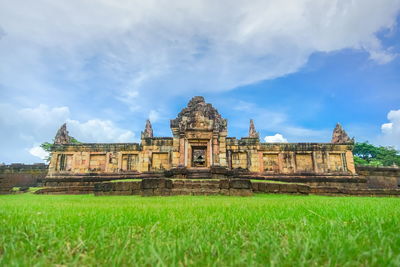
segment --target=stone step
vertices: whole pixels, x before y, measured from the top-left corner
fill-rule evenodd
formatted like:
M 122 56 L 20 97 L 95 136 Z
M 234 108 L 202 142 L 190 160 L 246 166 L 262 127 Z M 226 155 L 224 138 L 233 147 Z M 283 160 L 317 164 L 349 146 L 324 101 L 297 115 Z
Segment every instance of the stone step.
M 311 187 L 310 193 L 322 195 L 344 195 L 365 196 L 399 196 L 400 198 L 400 190 L 398 189 L 356 189 L 352 188 L 334 187 L 325 187 L 320 186 L 316 187 Z
M 58 187 L 47 187 L 40 189 L 35 192 L 35 194 L 61 194 L 68 194 L 72 195 L 85 194 L 90 194 L 94 192 L 94 186 L 62 186 Z
M 211 172 L 207 171 L 206 172 L 204 171 L 200 171 L 196 172 L 188 172 L 187 177 L 189 179 L 193 178 L 194 179 L 208 179 L 212 177 Z

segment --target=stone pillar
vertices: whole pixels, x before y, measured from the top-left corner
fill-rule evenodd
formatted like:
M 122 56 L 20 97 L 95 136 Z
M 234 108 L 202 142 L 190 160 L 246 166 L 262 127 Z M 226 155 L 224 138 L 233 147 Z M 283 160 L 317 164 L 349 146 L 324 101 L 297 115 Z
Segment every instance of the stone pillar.
M 220 165 L 219 156 L 219 144 L 218 135 L 213 134 L 212 139 L 212 158 L 212 165 L 214 166 L 218 166 Z
M 318 166 L 317 158 L 316 153 L 314 150 L 312 153 L 312 157 L 313 169 L 314 173 L 318 173 L 320 172 Z
M 293 173 L 296 173 L 297 172 L 296 157 L 296 152 L 289 152 L 289 153 L 291 156 L 291 166 L 293 170 Z
M 173 140 L 172 157 L 172 167 L 175 168 L 179 166 L 180 164 L 180 139 L 178 134 L 173 133 Z
M 226 142 L 226 132 L 220 132 L 218 140 L 219 142 L 219 162 L 220 166 L 225 167 L 229 166 L 228 165 L 227 161 Z
M 57 163 L 58 153 L 55 152 L 51 152 L 51 156 L 48 170 L 48 176 L 50 176 L 55 172 L 57 171 Z
M 209 167 L 213 166 L 213 159 L 214 157 L 213 152 L 213 148 L 212 137 L 207 143 L 207 167 Z
M 347 152 L 346 150 L 345 157 L 347 168 L 347 170 L 353 174 L 356 174 L 355 166 L 354 161 L 354 159 L 352 151 L 348 150 Z
M 117 156 L 118 156 L 117 165 L 117 171 L 120 172 L 122 171 L 122 166 L 123 162 L 122 157 L 123 159 L 123 153 L 121 152 L 119 152 Z M 139 170 L 141 170 L 141 165 L 140 163 L 142 156 L 141 154 L 138 155 L 139 159 L 138 166 L 136 168 Z
M 232 154 L 231 150 L 228 150 L 227 153 L 227 158 L 228 168 L 231 169 L 232 169 Z
M 330 166 L 330 160 L 329 153 L 327 152 L 325 152 L 326 156 L 326 172 L 327 172 L 329 173 L 331 169 Z
M 180 135 L 179 142 L 179 151 L 180 155 L 179 160 L 179 165 L 181 166 L 185 166 L 186 159 L 184 158 L 186 158 L 185 147 L 185 139 L 183 135 Z
M 189 152 L 189 144 L 187 139 L 184 139 L 184 151 L 183 155 L 184 159 L 184 166 L 187 167 L 190 165 L 191 167 L 191 162 L 190 164 L 188 163 L 189 153 L 191 154 L 191 148 Z
M 90 152 L 82 152 L 82 163 L 84 159 L 85 160 L 82 167 L 84 167 L 86 171 L 86 172 L 90 172 L 89 167 L 90 169 Z
M 258 156 L 259 168 L 258 172 L 264 172 L 264 170 L 265 166 L 264 168 L 263 154 L 262 152 L 258 152 Z M 279 163 L 279 158 L 278 161 Z

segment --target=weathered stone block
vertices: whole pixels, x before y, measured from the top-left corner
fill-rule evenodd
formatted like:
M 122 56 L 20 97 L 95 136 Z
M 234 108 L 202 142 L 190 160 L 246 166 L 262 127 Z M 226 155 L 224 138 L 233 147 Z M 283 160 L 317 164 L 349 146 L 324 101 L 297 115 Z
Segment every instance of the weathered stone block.
M 310 192 L 310 186 L 304 185 L 298 185 L 298 192 L 304 194 L 309 194 Z
M 165 185 L 164 183 L 165 188 L 170 189 L 172 189 L 173 185 L 173 184 L 172 180 L 168 179 L 165 179 L 165 183 L 164 181 Z
M 132 181 L 134 182 L 130 182 L 130 190 L 140 190 L 141 188 L 141 181 Z
M 229 180 L 227 179 L 223 179 L 219 181 L 220 188 L 223 189 L 229 189 Z
M 103 184 L 102 182 L 102 190 L 105 192 L 114 190 L 113 189 L 113 187 L 112 183 L 108 182 L 104 182 Z
M 142 182 L 142 189 L 147 189 L 164 188 L 165 186 L 165 179 L 161 179 L 153 178 L 151 179 L 143 179 Z
M 250 189 L 236 189 L 232 188 L 230 189 L 229 190 L 229 195 L 232 196 L 252 196 L 253 194 L 252 190 Z
M 296 193 L 298 192 L 297 185 L 295 184 L 280 184 L 279 186 L 281 194 L 282 193 Z
M 131 191 L 131 195 L 141 195 L 141 190 L 139 189 L 140 190 L 135 189 Z
M 229 189 L 221 189 L 220 192 L 221 195 L 229 196 L 230 194 Z
M 174 182 L 172 188 L 174 189 L 178 189 L 185 188 L 185 184 L 183 183 L 178 183 Z
M 257 183 L 258 185 L 258 191 L 261 192 L 266 192 L 266 183 L 262 182 Z
M 251 189 L 251 184 L 250 180 L 240 179 L 235 179 L 230 181 L 230 188 L 237 189 Z
M 94 191 L 96 192 L 103 191 L 103 187 L 102 183 L 95 183 L 94 186 Z
M 154 196 L 154 191 L 151 187 L 150 189 L 142 189 L 141 192 L 141 196 Z
M 281 189 L 280 184 L 268 183 L 264 183 L 265 189 L 264 188 L 263 192 L 273 193 L 277 193 L 281 191 Z
M 258 192 L 259 190 L 259 184 L 261 183 L 253 182 L 250 184 L 252 185 L 252 189 L 254 192 Z

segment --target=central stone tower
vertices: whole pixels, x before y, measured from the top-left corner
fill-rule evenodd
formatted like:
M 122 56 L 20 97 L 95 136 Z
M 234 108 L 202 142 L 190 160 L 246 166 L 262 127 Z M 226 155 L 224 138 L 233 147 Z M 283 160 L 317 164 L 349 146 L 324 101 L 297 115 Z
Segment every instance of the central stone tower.
M 181 111 L 176 119 L 171 120 L 170 124 L 173 136 L 173 158 L 172 167 L 201 168 L 209 168 L 215 166 L 227 167 L 226 152 L 227 120 L 222 118 L 218 111 L 211 104 L 205 103 L 204 97 L 196 96 L 189 101 L 188 106 Z

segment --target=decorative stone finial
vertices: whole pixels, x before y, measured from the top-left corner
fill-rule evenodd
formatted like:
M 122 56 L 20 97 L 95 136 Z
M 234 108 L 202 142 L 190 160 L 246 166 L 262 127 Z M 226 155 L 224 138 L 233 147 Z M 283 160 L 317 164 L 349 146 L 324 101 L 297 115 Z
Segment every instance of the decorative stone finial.
M 354 139 L 355 138 L 351 139 L 339 123 L 337 123 L 335 128 L 333 132 L 331 143 L 339 144 L 340 143 L 354 143 Z
M 153 131 L 151 123 L 149 119 L 146 120 L 146 125 L 144 130 L 141 134 L 141 137 L 142 139 L 147 138 L 153 138 Z
M 259 138 L 259 133 L 256 131 L 253 119 L 250 119 L 249 133 L 249 137 L 252 138 Z
M 64 123 L 58 130 L 54 140 L 54 144 L 67 144 L 71 142 L 71 138 L 67 130 L 66 123 Z

